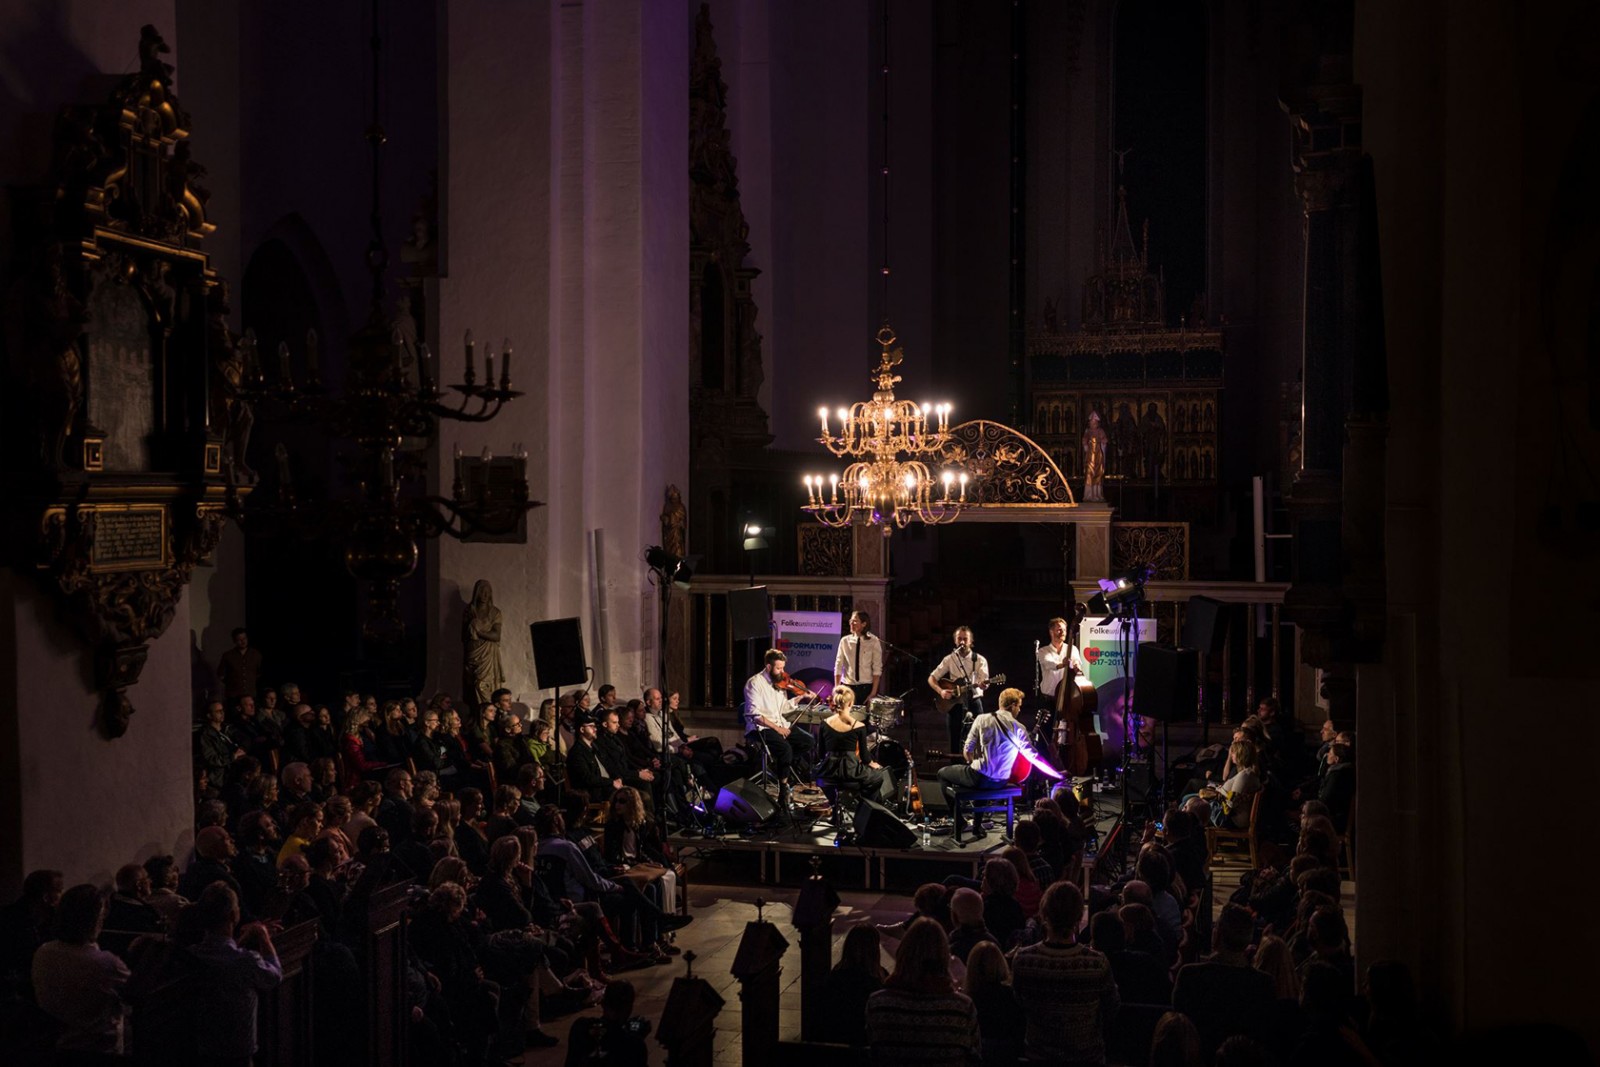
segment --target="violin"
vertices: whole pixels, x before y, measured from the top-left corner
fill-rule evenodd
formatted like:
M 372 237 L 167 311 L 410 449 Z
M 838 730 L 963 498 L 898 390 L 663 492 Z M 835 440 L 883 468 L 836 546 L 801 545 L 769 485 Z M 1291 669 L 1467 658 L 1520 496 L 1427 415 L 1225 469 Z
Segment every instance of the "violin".
M 774 680 L 775 687 L 794 696 L 814 697 L 815 695 L 805 683 L 785 672 L 780 672 Z

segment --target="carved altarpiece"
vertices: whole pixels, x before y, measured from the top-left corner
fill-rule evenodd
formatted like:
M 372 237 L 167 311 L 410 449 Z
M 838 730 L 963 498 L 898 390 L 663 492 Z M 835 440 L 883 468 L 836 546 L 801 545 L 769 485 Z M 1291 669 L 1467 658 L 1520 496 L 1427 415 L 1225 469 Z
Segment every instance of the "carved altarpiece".
M 121 736 L 133 709 L 125 691 L 138 681 L 151 642 L 168 627 L 193 568 L 214 550 L 231 504 L 250 491 L 244 457 L 250 420 L 235 391 L 253 369 L 226 326 L 226 296 L 199 243 L 215 226 L 207 221 L 203 169 L 189 154 L 189 120 L 172 89 L 172 67 L 161 60 L 168 47 L 149 25 L 139 41 L 140 69 L 122 79 L 102 104 L 66 106 L 57 118 L 52 169 L 44 187 L 16 191 L 13 202 L 15 257 L 5 308 L 4 480 L 8 505 L 8 563 L 36 571 L 94 653 L 94 681 L 101 694 L 101 728 L 109 737 Z

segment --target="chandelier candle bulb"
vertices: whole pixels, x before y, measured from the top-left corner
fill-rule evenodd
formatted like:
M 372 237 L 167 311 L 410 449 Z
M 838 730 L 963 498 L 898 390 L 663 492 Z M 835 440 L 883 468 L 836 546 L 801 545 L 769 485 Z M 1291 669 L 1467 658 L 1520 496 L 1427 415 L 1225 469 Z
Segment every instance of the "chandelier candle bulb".
M 491 388 L 493 387 L 495 379 L 494 372 L 494 354 L 491 348 L 486 351 L 485 370 L 485 386 Z
M 464 383 L 469 386 L 474 385 L 475 371 L 474 340 L 472 330 L 467 328 L 464 335 L 465 357 Z
M 293 388 L 291 369 L 290 351 L 286 341 L 280 341 L 278 348 L 280 379 L 285 390 Z
M 829 436 L 828 421 L 828 412 L 826 407 L 820 407 L 818 411 L 821 424 L 821 432 L 824 439 Z
M 508 390 L 510 386 L 510 362 L 512 351 L 511 345 L 508 338 L 503 340 L 503 347 L 500 386 L 502 390 Z

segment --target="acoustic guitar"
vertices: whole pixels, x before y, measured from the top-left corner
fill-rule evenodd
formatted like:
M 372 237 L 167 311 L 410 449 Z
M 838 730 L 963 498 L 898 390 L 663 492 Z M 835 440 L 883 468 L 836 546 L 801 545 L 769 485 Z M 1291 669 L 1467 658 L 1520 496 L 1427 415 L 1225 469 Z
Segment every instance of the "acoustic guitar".
M 941 714 L 945 714 L 964 701 L 971 690 L 976 687 L 968 680 L 945 677 L 937 680 L 937 684 L 942 688 L 952 689 L 953 694 L 950 698 L 936 697 L 934 701 L 936 710 Z M 1005 674 L 1001 673 L 986 680 L 982 687 L 986 689 L 1003 684 L 1006 680 Z

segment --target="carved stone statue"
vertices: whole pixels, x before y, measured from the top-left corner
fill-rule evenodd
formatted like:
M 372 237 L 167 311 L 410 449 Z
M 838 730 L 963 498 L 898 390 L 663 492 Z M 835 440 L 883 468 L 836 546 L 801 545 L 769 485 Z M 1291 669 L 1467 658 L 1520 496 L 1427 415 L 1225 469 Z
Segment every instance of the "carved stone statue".
M 1099 411 L 1091 410 L 1088 419 L 1088 424 L 1082 435 L 1082 446 L 1085 476 L 1083 502 L 1100 502 L 1104 500 L 1103 481 L 1106 466 L 1107 434 L 1101 427 Z
M 1167 439 L 1167 430 L 1165 421 L 1160 414 L 1155 403 L 1150 401 L 1141 420 L 1141 430 L 1144 471 L 1145 477 L 1155 481 L 1164 475 Z
M 686 509 L 677 485 L 669 485 L 666 490 L 664 507 L 660 517 L 662 545 L 663 549 L 672 555 L 682 558 L 687 555 L 686 532 Z
M 1108 454 L 1108 472 L 1113 475 L 1126 477 L 1137 470 L 1138 429 L 1137 422 L 1129 403 L 1124 402 L 1119 405 L 1117 413 L 1111 424 Z
M 463 623 L 463 646 L 464 656 L 463 699 L 470 701 L 469 708 L 474 712 L 483 704 L 489 702 L 492 693 L 505 685 L 500 653 L 502 626 L 502 612 L 493 604 L 491 584 L 482 578 L 475 583 L 471 602 L 467 607 Z
M 250 370 L 253 344 L 241 346 L 227 324 L 226 317 L 230 310 L 229 295 L 226 282 L 219 282 L 209 294 L 207 327 L 212 365 L 210 400 L 213 426 L 219 428 L 223 439 L 223 457 L 236 483 L 254 483 L 258 476 L 246 463 L 246 454 L 254 420 L 253 409 L 243 392 Z

